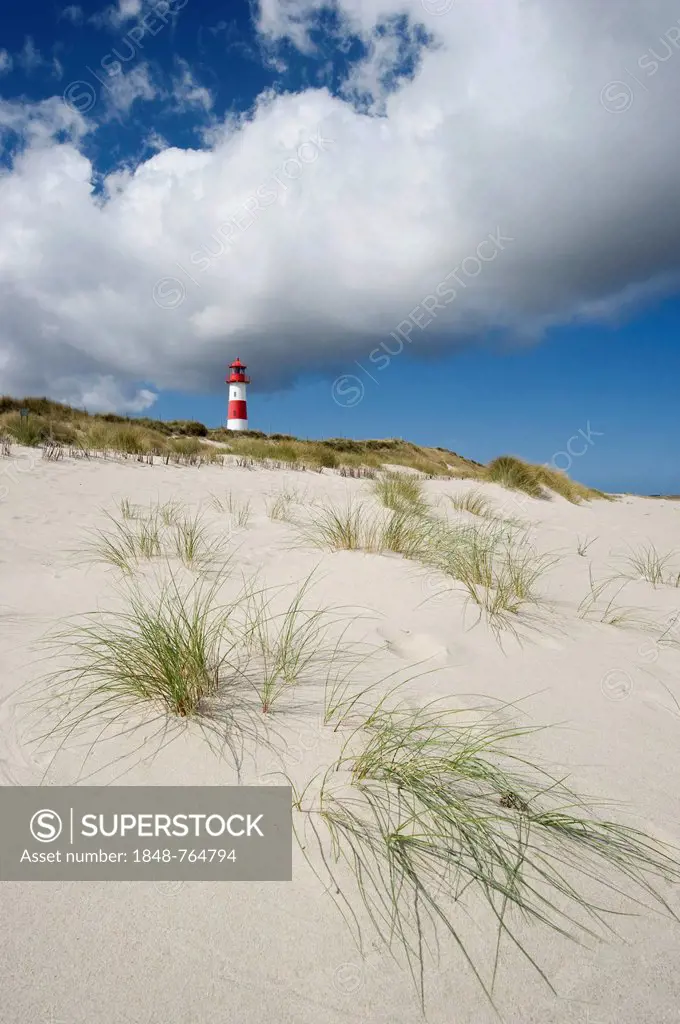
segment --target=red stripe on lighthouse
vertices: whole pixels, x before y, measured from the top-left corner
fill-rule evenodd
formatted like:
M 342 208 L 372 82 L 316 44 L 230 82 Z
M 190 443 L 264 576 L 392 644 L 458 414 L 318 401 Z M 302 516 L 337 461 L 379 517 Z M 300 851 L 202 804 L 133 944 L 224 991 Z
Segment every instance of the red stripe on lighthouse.
M 240 400 L 230 400 L 228 407 L 228 419 L 243 420 L 247 420 L 247 406 L 246 401 Z

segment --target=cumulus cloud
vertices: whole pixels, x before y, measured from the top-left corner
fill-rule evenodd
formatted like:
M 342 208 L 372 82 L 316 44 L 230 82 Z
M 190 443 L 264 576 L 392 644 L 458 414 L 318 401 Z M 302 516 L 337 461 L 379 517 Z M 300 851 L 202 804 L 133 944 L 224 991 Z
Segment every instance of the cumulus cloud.
M 0 76 L 11 72 L 13 65 L 13 59 L 7 50 L 0 48 Z
M 335 373 L 370 358 L 384 341 L 394 351 L 398 324 L 412 352 L 446 351 L 497 331 L 534 344 L 550 324 L 616 318 L 680 284 L 680 136 L 675 127 L 680 68 L 678 12 L 672 0 L 617 0 L 616 4 L 593 4 L 591 0 L 459 0 L 441 16 L 426 13 L 447 4 L 414 0 L 339 0 L 338 43 L 358 36 L 366 50 L 339 97 L 321 89 L 262 97 L 253 113 L 210 125 L 203 150 L 164 148 L 133 169 L 123 168 L 106 178 L 103 192 L 93 189 L 93 168 L 80 149 L 89 126 L 72 118 L 60 127 L 56 110 L 0 106 L 0 122 L 28 132 L 27 144 L 0 178 L 3 229 L 0 235 L 0 391 L 66 393 L 74 399 L 97 394 L 128 410 L 162 388 L 203 389 L 222 386 L 224 366 L 236 353 L 247 361 L 260 388 L 287 385 L 302 368 Z M 263 0 L 259 26 L 271 54 L 283 40 L 313 54 L 322 14 L 321 2 Z

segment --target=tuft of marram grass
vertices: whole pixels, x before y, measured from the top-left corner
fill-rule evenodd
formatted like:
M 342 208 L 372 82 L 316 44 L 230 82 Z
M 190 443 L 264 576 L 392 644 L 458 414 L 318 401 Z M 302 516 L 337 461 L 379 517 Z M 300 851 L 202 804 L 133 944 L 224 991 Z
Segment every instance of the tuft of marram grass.
M 646 580 L 656 586 L 665 584 L 677 587 L 680 580 L 680 576 L 668 572 L 669 563 L 673 560 L 675 553 L 671 552 L 661 555 L 652 543 L 632 550 L 627 557 L 626 562 L 627 572 L 623 573 L 630 578 Z
M 550 491 L 556 492 L 574 504 L 578 504 L 584 500 L 611 497 L 596 489 L 590 488 L 572 480 L 563 472 L 548 466 L 531 464 L 515 456 L 505 455 L 492 460 L 485 469 L 485 478 L 508 488 L 521 491 L 534 498 L 547 498 Z
M 349 501 L 343 508 L 329 503 L 320 503 L 314 508 L 314 518 L 307 522 L 298 522 L 298 527 L 307 541 L 316 546 L 334 551 L 343 550 L 360 550 L 377 553 L 380 549 L 379 538 L 379 521 L 374 512 L 365 503 Z
M 235 498 L 233 494 L 229 493 L 223 499 L 212 495 L 211 504 L 216 511 L 229 516 L 232 526 L 247 527 L 250 520 L 251 512 L 251 504 L 249 500 L 242 502 Z
M 139 506 L 132 504 L 126 497 L 120 501 L 119 508 L 124 519 L 136 519 L 139 514 Z
M 479 491 L 474 489 L 458 495 L 448 497 L 455 510 L 460 511 L 464 511 L 477 516 L 486 517 L 492 515 L 492 505 L 488 498 Z
M 292 522 L 292 505 L 301 501 L 300 493 L 296 489 L 284 488 L 276 494 L 271 496 L 266 503 L 266 509 L 268 517 L 273 521 Z
M 183 719 L 198 714 L 205 699 L 216 692 L 221 668 L 227 656 L 222 649 L 228 619 L 234 608 L 221 608 L 218 603 L 219 579 L 209 584 L 200 579 L 187 589 L 172 575 L 165 579 L 159 593 L 152 595 L 134 583 L 126 592 L 126 610 L 94 613 L 79 618 L 45 638 L 52 655 L 69 659 L 69 667 L 50 676 L 50 689 L 54 695 L 67 697 L 68 711 L 64 721 L 70 730 L 90 718 L 115 717 L 134 708 L 152 707 Z
M 354 503 L 350 501 L 344 508 L 323 502 L 315 506 L 313 519 L 305 523 L 297 523 L 304 537 L 315 546 L 335 551 L 342 550 L 354 550 L 377 554 L 389 552 L 413 559 L 424 559 L 437 528 L 433 519 L 424 514 L 421 506 L 411 508 L 401 504 L 395 509 L 378 510 L 364 503 Z
M 173 532 L 174 550 L 177 557 L 189 568 L 204 565 L 216 554 L 217 543 L 209 540 L 207 528 L 201 516 L 197 513 L 192 517 L 184 516 L 175 523 Z
M 482 525 L 442 526 L 429 553 L 429 564 L 433 568 L 463 584 L 470 598 L 492 621 L 500 624 L 507 614 L 516 614 L 525 603 L 535 603 L 539 600 L 535 585 L 555 561 L 551 556 L 538 554 L 525 536 L 517 538 L 512 529 L 494 520 Z
M 426 507 L 422 483 L 420 479 L 404 472 L 394 471 L 386 471 L 375 481 L 374 492 L 379 501 L 387 508 L 393 511 L 423 511 Z
M 239 627 L 239 633 L 249 655 L 245 676 L 256 692 L 264 714 L 269 714 L 284 693 L 294 685 L 306 679 L 311 671 L 328 661 L 326 638 L 333 619 L 326 609 L 311 609 L 306 606 L 306 599 L 313 580 L 311 575 L 296 589 L 288 605 L 280 612 L 274 612 L 272 606 L 278 595 L 276 591 L 250 589 L 247 599 L 241 608 L 242 623 Z
M 606 578 L 597 582 L 593 579 L 592 564 L 589 568 L 589 592 L 579 605 L 578 610 L 578 616 L 583 619 L 596 621 L 616 627 L 638 629 L 642 631 L 648 631 L 653 625 L 645 615 L 644 611 L 636 607 L 617 605 L 617 599 L 627 585 L 627 582 L 621 583 L 615 593 L 609 592 L 609 588 L 619 580 L 617 576 Z
M 657 885 L 680 880 L 676 851 L 635 829 L 596 816 L 562 781 L 514 750 L 516 740 L 531 730 L 493 727 L 487 713 L 470 723 L 468 713 L 448 710 L 437 702 L 420 709 L 387 709 L 380 705 L 349 738 L 339 759 L 324 773 L 318 795 L 307 802 L 311 785 L 294 793 L 294 807 L 303 817 L 303 832 L 294 831 L 308 861 L 332 893 L 361 946 L 363 936 L 357 910 L 362 905 L 373 928 L 391 951 L 400 946 L 425 1009 L 425 973 L 427 950 L 437 946 L 442 931 L 449 937 L 491 1001 L 502 941 L 509 941 L 550 985 L 550 981 L 516 930 L 517 923 L 529 921 L 577 940 L 609 928 L 608 916 L 620 911 L 605 906 L 605 897 L 614 893 L 638 905 L 646 899 L 672 914 Z M 488 975 L 466 946 L 466 915 L 477 918 L 484 906 L 496 928 L 495 951 L 490 950 Z M 594 881 L 601 889 L 596 899 L 582 895 L 584 886 L 591 892 Z
M 176 525 L 183 518 L 183 505 L 178 501 L 169 500 L 161 504 L 160 502 L 151 508 L 151 515 L 156 514 L 164 526 L 168 527 Z
M 119 521 L 113 515 L 106 513 L 110 526 L 109 530 L 96 530 L 86 546 L 86 552 L 92 560 L 113 565 L 123 573 L 130 574 L 141 559 L 150 559 L 162 555 L 162 547 L 159 523 L 155 515 L 147 519 L 141 519 Z

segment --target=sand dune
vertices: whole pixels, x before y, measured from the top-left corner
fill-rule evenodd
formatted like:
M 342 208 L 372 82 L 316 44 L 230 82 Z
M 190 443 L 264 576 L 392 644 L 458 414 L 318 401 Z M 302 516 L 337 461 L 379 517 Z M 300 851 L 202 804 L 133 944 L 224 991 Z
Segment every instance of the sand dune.
M 680 841 L 680 624 L 680 588 L 621 578 L 584 606 L 592 585 L 625 571 L 630 551 L 653 543 L 659 553 L 672 552 L 680 533 L 680 504 L 628 496 L 574 505 L 557 496 L 544 501 L 476 482 L 497 516 L 520 520 L 528 544 L 554 561 L 536 583 L 536 597 L 500 623 L 489 622 L 458 581 L 430 566 L 396 555 L 316 548 L 295 521 L 312 522 L 320 503 L 364 502 L 379 513 L 371 481 L 323 474 L 205 466 L 200 469 L 126 462 L 42 461 L 32 449 L 16 448 L 0 467 L 6 494 L 0 508 L 0 785 L 95 783 L 210 785 L 272 781 L 271 772 L 285 771 L 299 787 L 338 756 L 347 732 L 324 723 L 325 661 L 283 692 L 267 716 L 253 704 L 258 742 L 244 726 L 240 777 L 228 755 L 220 758 L 191 720 L 178 726 L 169 744 L 158 744 L 155 725 L 139 712 L 136 732 L 98 744 L 88 756 L 88 732 L 70 738 L 59 750 L 30 742 L 37 732 L 24 700 L 38 678 L 62 665 L 40 640 L 68 616 L 125 608 L 125 583 L 112 565 L 89 560 L 85 549 L 93 531 L 110 529 L 107 511 L 119 517 L 124 498 L 141 511 L 172 501 L 204 523 L 212 571 L 223 565 L 223 594 L 230 600 L 255 576 L 280 611 L 311 574 L 304 607 L 328 610 L 328 643 L 341 641 L 357 660 L 349 675 L 353 693 L 375 684 L 347 721 L 397 682 L 403 707 L 415 709 L 441 697 L 456 707 L 484 707 L 499 725 L 552 727 L 519 740 L 519 753 L 561 775 L 583 796 L 617 805 L 605 813 L 674 845 Z M 418 992 L 397 947 L 395 961 L 363 917 L 363 958 L 332 898 L 296 845 L 293 883 L 5 883 L 0 886 L 0 986 L 3 1020 L 115 1024 L 214 1024 L 259 1022 L 411 1024 L 421 1016 Z M 514 1024 L 632 1024 L 678 1020 L 680 926 L 656 911 L 639 908 L 639 915 L 614 921 L 618 934 L 579 945 L 544 927 L 516 920 L 517 933 L 553 983 L 555 996 L 510 940 L 502 944 L 494 997 L 503 1019 Z M 499 1019 L 451 938 L 442 933 L 438 959 L 425 955 L 426 1014 L 434 1024 L 481 1024 Z M 488 980 L 496 946 L 488 909 L 464 895 L 453 909 L 463 939 Z M 432 514 L 457 522 L 483 522 L 478 517 L 451 509 L 447 498 L 472 489 L 466 480 L 426 480 L 422 485 Z M 171 555 L 140 560 L 134 575 L 151 595 L 171 571 L 188 582 L 197 574 Z M 658 883 L 672 910 L 680 914 L 678 886 Z M 270 518 L 275 501 L 285 491 L 285 518 Z M 680 571 L 680 556 L 666 565 L 670 583 Z M 612 895 L 611 906 L 632 909 Z

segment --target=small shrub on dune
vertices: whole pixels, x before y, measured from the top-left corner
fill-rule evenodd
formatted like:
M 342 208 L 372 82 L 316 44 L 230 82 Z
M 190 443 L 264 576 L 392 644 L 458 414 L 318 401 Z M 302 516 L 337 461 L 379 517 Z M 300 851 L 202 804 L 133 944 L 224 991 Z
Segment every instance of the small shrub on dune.
M 307 457 L 305 453 L 297 457 L 307 458 L 310 463 L 325 468 L 336 468 L 340 463 L 338 456 L 333 450 L 323 445 L 319 445 L 311 448 Z
M 294 807 L 302 815 L 303 829 L 295 834 L 308 860 L 335 897 L 345 919 L 361 933 L 355 908 L 362 905 L 385 946 L 391 950 L 398 940 L 425 1009 L 425 959 L 446 934 L 491 1001 L 501 944 L 506 939 L 548 981 L 527 946 L 526 922 L 577 939 L 612 930 L 607 918 L 620 912 L 620 906 L 606 907 L 607 896 L 625 897 L 633 907 L 651 899 L 659 908 L 673 914 L 656 886 L 680 880 L 676 851 L 635 829 L 597 816 L 557 777 L 516 749 L 516 739 L 531 730 L 490 725 L 488 710 L 471 721 L 469 712 L 451 711 L 436 702 L 418 710 L 378 707 L 348 739 L 339 760 L 326 771 L 315 798 L 294 790 Z M 488 971 L 468 947 L 470 931 L 464 922 L 487 908 L 490 937 Z

